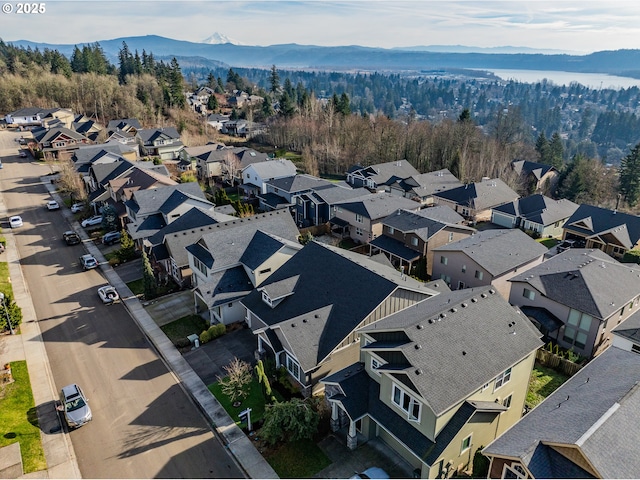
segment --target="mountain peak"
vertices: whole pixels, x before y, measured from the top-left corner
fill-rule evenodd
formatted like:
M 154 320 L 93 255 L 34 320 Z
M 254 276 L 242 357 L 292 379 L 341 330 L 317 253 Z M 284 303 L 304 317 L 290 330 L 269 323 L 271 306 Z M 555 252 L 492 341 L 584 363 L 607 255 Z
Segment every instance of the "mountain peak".
M 201 43 L 208 44 L 228 44 L 241 45 L 243 44 L 221 33 L 216 32 L 212 34 L 212 35 L 201 41 Z

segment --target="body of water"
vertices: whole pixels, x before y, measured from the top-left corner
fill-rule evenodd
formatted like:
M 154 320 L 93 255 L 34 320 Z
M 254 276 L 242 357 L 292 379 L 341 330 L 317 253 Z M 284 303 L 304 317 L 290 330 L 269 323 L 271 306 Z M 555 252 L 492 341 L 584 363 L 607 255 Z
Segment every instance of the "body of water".
M 524 83 L 538 83 L 545 79 L 557 85 L 569 85 L 572 83 L 578 83 L 593 89 L 620 89 L 634 87 L 640 87 L 640 79 L 595 73 L 582 73 L 558 71 L 516 70 L 486 69 L 504 80 L 513 80 Z

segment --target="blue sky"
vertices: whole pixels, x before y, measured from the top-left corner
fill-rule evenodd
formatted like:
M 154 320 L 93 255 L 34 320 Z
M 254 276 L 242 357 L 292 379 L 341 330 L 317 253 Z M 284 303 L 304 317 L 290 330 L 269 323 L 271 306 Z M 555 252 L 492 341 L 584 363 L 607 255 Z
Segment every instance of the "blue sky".
M 12 4 L 13 12 L 8 14 L 0 13 L 0 36 L 5 42 L 23 39 L 48 43 L 82 43 L 131 36 L 154 34 L 182 40 L 198 42 L 217 32 L 245 45 L 269 45 L 287 43 L 326 45 L 357 45 L 387 48 L 422 45 L 461 45 L 483 47 L 515 46 L 588 53 L 594 51 L 627 48 L 640 49 L 640 1 L 596 0 L 569 1 L 563 0 L 550 1 L 414 0 L 357 0 L 341 1 L 305 0 L 292 2 L 276 0 L 246 2 L 237 0 L 213 0 L 198 2 L 168 0 L 144 1 L 81 0 L 75 1 L 48 0 L 45 14 L 20 15 L 15 13 L 17 2 L 0 0 L 4 4 Z

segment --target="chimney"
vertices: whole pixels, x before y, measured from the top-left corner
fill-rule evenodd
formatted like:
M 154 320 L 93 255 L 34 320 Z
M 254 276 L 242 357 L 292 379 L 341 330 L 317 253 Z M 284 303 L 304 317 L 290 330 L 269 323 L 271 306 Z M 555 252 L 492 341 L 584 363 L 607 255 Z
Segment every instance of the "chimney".
M 617 208 L 618 210 L 620 199 L 621 199 L 621 195 L 619 192 L 617 195 L 616 205 L 615 208 L 613 212 L 614 216 L 617 212 Z

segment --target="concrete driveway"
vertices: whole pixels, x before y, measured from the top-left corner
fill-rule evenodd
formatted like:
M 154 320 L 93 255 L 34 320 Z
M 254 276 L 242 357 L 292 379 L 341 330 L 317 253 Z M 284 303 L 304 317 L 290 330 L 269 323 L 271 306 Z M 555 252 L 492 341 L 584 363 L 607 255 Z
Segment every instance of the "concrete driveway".
M 194 305 L 193 294 L 190 290 L 186 290 L 168 295 L 162 297 L 144 304 L 145 309 L 154 320 L 158 326 L 162 326 L 183 317 L 190 315 L 194 313 Z M 122 266 L 118 267 L 118 274 Z M 201 332 L 193 332 L 198 334 Z

